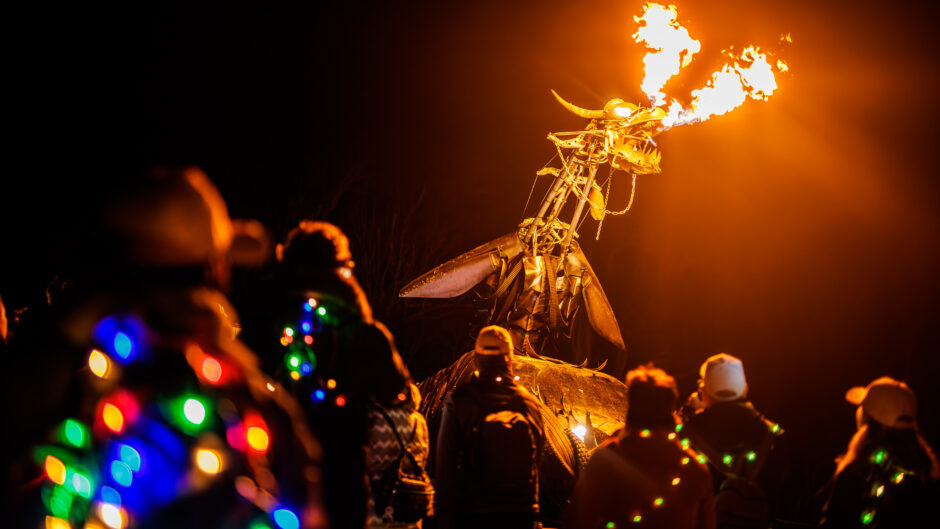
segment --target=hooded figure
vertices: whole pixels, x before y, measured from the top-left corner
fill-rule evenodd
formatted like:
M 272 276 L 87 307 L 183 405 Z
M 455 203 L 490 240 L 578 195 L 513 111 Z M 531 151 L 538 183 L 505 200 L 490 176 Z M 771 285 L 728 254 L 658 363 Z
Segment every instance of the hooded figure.
M 821 493 L 826 499 L 819 527 L 836 528 L 867 527 L 890 528 L 919 528 L 934 527 L 940 511 L 937 501 L 940 466 L 934 452 L 920 433 L 917 424 L 917 403 L 914 393 L 907 384 L 889 377 L 880 377 L 865 387 L 854 387 L 847 392 L 845 400 L 856 406 L 857 431 L 850 441 L 846 453 L 838 459 L 835 473 L 827 486 Z

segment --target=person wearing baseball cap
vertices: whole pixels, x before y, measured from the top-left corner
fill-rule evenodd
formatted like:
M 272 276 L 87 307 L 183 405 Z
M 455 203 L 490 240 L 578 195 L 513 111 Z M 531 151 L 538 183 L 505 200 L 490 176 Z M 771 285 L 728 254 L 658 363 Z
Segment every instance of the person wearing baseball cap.
M 706 459 L 714 482 L 716 516 L 719 527 L 767 527 L 778 510 L 777 500 L 786 476 L 786 452 L 782 447 L 782 430 L 779 425 L 763 416 L 747 398 L 749 388 L 742 360 L 726 353 L 719 353 L 708 358 L 700 367 L 699 391 L 691 396 L 681 412 L 683 416 L 681 434 L 691 445 L 693 449 Z
M 507 329 L 494 325 L 483 328 L 478 334 L 473 353 L 476 370 L 473 377 L 455 390 L 445 401 L 437 440 L 435 460 L 438 526 L 443 529 L 484 527 L 532 529 L 538 514 L 538 467 L 544 444 L 544 426 L 538 402 L 532 395 L 515 382 L 512 370 L 513 344 Z
M 940 485 L 940 466 L 933 451 L 919 431 L 917 423 L 917 400 L 907 383 L 883 375 L 864 387 L 853 387 L 846 394 L 846 401 L 856 407 L 856 431 L 849 443 L 845 454 L 838 458 L 835 473 L 820 495 L 827 498 L 821 516 L 820 527 L 902 527 L 906 528 L 933 527 L 940 513 L 937 499 Z

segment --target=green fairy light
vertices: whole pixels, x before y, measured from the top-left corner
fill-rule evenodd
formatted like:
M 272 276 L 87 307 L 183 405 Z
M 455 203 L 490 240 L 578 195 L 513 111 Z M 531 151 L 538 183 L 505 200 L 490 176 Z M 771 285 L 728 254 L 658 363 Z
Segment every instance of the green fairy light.
M 872 455 L 871 460 L 873 463 L 877 464 L 881 464 L 884 460 L 886 456 L 886 452 L 883 450 L 879 450 Z
M 327 312 L 326 308 L 321 306 L 322 307 L 317 308 L 317 314 L 321 316 L 326 316 Z
M 746 455 L 746 459 L 751 462 L 755 461 L 756 457 L 756 453 L 753 451 L 749 451 Z
M 170 402 L 169 408 L 169 419 L 182 431 L 190 435 L 195 435 L 204 429 L 209 426 L 210 409 L 208 401 L 204 398 L 200 396 L 191 394 L 186 394 Z
M 295 368 L 299 367 L 300 363 L 300 358 L 296 355 L 291 355 L 288 360 L 290 366 L 294 368 Z
M 707 459 L 703 454 L 699 454 L 697 457 L 698 462 L 702 464 L 705 464 L 707 460 Z
M 896 484 L 898 484 L 902 482 L 904 478 L 904 473 L 902 472 L 898 472 L 892 477 L 892 481 Z
M 638 514 L 637 514 L 633 516 L 632 521 L 635 523 L 639 523 L 642 519 L 642 515 Z
M 680 442 L 680 444 L 683 450 L 689 449 L 690 443 L 688 438 L 683 438 Z
M 60 439 L 64 442 L 78 448 L 83 448 L 89 438 L 87 428 L 80 422 L 73 419 L 68 419 L 62 423 Z
M 93 486 L 89 478 L 81 472 L 75 472 L 72 476 L 71 480 L 67 482 L 71 491 L 80 496 L 86 499 L 90 499 L 93 491 Z
M 779 433 L 780 431 L 780 426 L 777 422 L 770 427 L 771 432 L 775 434 Z
M 287 336 L 291 336 L 291 338 L 294 334 L 294 330 L 290 327 L 286 327 L 284 330 L 284 334 Z
M 722 460 L 724 464 L 724 465 L 729 466 L 731 465 L 733 461 L 733 457 L 729 454 L 724 454 Z
M 608 529 L 616 529 L 616 523 L 612 521 L 609 522 L 608 521 L 605 527 Z
M 870 510 L 867 510 L 862 513 L 860 520 L 863 525 L 867 525 L 871 523 L 874 517 L 874 511 Z
M 664 502 L 664 498 L 660 497 L 656 497 L 658 498 L 655 498 L 653 503 L 655 507 L 660 507 Z
M 683 428 L 683 424 L 679 423 L 681 424 L 677 424 L 675 428 L 675 432 L 681 432 Z
M 56 485 L 52 492 L 47 505 L 53 516 L 64 519 L 69 519 L 69 513 L 71 509 L 74 495 L 64 487 Z

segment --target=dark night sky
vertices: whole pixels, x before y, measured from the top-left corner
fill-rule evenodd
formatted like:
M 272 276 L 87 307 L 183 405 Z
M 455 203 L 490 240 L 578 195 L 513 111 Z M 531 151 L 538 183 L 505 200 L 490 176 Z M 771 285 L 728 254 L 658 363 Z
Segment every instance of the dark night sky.
M 234 216 L 260 218 L 279 236 L 302 216 L 326 213 L 356 240 L 371 240 L 356 229 L 429 248 L 412 267 L 429 266 L 511 230 L 519 220 L 535 172 L 553 154 L 545 133 L 584 125 L 552 101 L 551 87 L 579 105 L 598 107 L 614 96 L 641 103 L 642 48 L 631 40 L 639 1 L 519 1 L 343 3 L 341 7 L 232 7 L 226 2 L 152 6 L 106 10 L 82 5 L 59 9 L 36 7 L 8 19 L 20 31 L 5 80 L 13 163 L 2 192 L 5 238 L 0 293 L 10 305 L 27 304 L 74 250 L 74 226 L 89 214 L 80 194 L 99 192 L 127 163 L 166 162 L 199 164 L 217 183 Z M 615 308 L 634 363 L 653 360 L 675 374 L 685 390 L 692 389 L 700 361 L 722 350 L 743 357 L 757 406 L 783 423 L 801 446 L 817 443 L 809 457 L 822 467 L 843 446 L 854 427 L 850 407 L 841 399 L 846 389 L 886 373 L 909 381 L 919 395 L 923 427 L 934 447 L 940 445 L 940 372 L 940 178 L 936 148 L 940 114 L 936 6 L 926 10 L 914 2 L 782 2 L 682 0 L 679 15 L 703 48 L 691 67 L 666 86 L 682 99 L 720 65 L 722 48 L 755 44 L 775 49 L 780 34 L 790 32 L 794 43 L 780 52 L 792 68 L 769 103 L 748 102 L 733 113 L 660 135 L 663 173 L 638 179 L 635 207 L 628 215 L 606 220 L 600 241 L 593 242 L 594 223 L 582 230 L 585 248 Z M 363 277 L 380 268 L 380 253 L 355 248 Z M 373 281 L 392 293 L 409 279 L 390 274 Z M 615 182 L 611 206 L 626 204 L 627 178 Z M 409 230 L 394 229 L 391 214 L 413 213 Z M 344 190 L 334 210 L 325 207 L 338 188 Z

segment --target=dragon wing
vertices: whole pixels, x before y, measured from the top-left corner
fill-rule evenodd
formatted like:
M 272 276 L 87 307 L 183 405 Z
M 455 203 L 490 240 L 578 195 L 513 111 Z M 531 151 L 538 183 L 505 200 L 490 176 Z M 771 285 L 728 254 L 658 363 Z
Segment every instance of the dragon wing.
M 579 245 L 574 245 L 573 250 L 569 256 L 574 258 L 580 266 L 585 268 L 582 278 L 582 291 L 585 309 L 591 326 L 599 336 L 622 351 L 627 351 L 615 315 L 607 297 L 585 255 Z
M 428 298 L 451 298 L 463 294 L 482 281 L 488 276 L 499 269 L 501 257 L 511 258 L 521 253 L 524 247 L 517 234 L 513 232 L 486 243 L 442 264 L 412 281 L 402 288 L 399 293 L 399 297 Z

